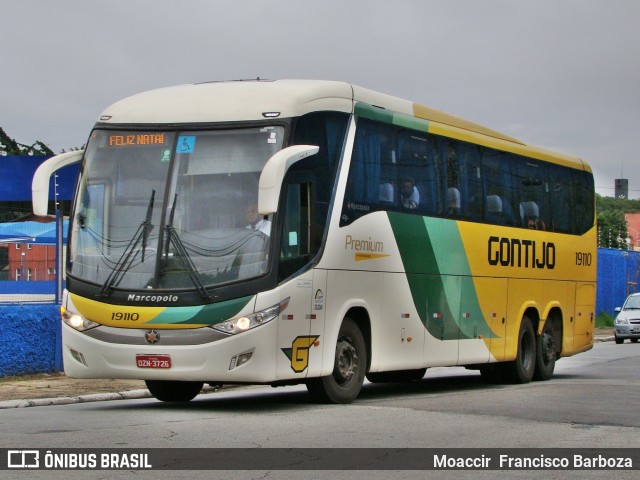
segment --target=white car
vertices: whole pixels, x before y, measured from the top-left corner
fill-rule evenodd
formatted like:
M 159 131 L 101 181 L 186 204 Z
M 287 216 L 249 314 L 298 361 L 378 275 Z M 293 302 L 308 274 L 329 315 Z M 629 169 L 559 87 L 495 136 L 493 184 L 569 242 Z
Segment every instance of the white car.
M 640 292 L 629 295 L 623 306 L 615 309 L 617 316 L 614 323 L 614 332 L 616 344 L 621 344 L 628 338 L 631 342 L 636 343 L 640 337 Z

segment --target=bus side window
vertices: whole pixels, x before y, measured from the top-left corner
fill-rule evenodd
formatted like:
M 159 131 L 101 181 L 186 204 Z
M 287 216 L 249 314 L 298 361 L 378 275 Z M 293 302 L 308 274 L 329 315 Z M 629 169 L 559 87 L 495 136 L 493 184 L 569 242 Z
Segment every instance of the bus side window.
M 513 178 L 511 172 L 511 166 L 508 156 L 502 152 L 487 148 L 484 150 L 483 169 L 485 176 L 485 186 L 487 194 L 486 215 L 487 222 L 509 226 L 513 226 L 517 224 L 516 217 L 511 199 L 513 195 Z M 500 201 L 499 213 L 496 209 L 498 202 L 492 197 L 497 197 Z
M 398 179 L 400 184 L 405 186 L 405 190 L 400 197 L 400 202 L 406 210 L 412 210 L 420 214 L 440 214 L 442 209 L 440 169 L 437 160 L 439 155 L 433 138 L 426 137 L 421 133 L 410 131 L 401 131 L 398 136 Z M 410 182 L 413 186 L 409 187 Z
M 570 196 L 571 172 L 569 169 L 557 166 L 550 166 L 549 183 L 549 201 L 551 209 L 551 221 L 549 227 L 550 230 L 558 232 L 567 233 L 571 232 L 571 201 Z
M 311 206 L 311 183 L 292 183 L 287 186 L 287 194 L 285 202 L 283 225 L 281 237 L 280 257 L 278 275 L 279 282 L 284 280 L 307 264 L 315 254 L 314 242 L 312 237 Z
M 573 212 L 572 216 L 573 218 L 572 233 L 582 234 L 589 230 L 594 223 L 593 182 L 593 178 L 588 172 L 575 171 L 571 171 L 572 179 L 571 189 L 572 193 L 572 199 L 571 203 Z

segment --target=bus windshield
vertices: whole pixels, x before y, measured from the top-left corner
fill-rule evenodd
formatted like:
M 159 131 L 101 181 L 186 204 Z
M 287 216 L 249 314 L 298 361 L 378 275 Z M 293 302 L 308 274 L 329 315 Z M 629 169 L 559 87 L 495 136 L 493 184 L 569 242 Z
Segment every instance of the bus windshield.
M 198 289 L 206 296 L 204 288 L 257 277 L 267 273 L 267 255 L 271 230 L 271 219 L 257 214 L 258 183 L 260 174 L 267 160 L 283 146 L 284 127 L 255 127 L 223 130 L 193 131 L 143 131 L 95 130 L 92 134 L 86 152 L 71 232 L 69 273 L 78 279 L 102 286 L 102 293 L 107 294 L 114 289 Z

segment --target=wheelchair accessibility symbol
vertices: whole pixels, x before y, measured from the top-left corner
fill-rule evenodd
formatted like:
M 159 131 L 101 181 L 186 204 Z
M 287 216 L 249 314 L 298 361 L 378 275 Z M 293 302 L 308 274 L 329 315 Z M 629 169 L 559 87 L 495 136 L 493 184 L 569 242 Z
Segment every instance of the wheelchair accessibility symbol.
M 196 136 L 180 136 L 177 142 L 176 153 L 181 154 L 189 154 L 194 152 L 195 148 Z

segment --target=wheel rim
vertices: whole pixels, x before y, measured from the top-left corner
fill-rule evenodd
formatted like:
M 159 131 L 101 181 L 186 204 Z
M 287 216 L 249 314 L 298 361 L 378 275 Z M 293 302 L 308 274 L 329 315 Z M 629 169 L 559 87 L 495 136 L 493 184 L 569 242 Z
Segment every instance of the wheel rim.
M 336 352 L 336 363 L 333 375 L 336 381 L 340 385 L 347 385 L 354 377 L 358 368 L 358 357 L 356 349 L 348 339 L 343 338 L 338 341 Z

